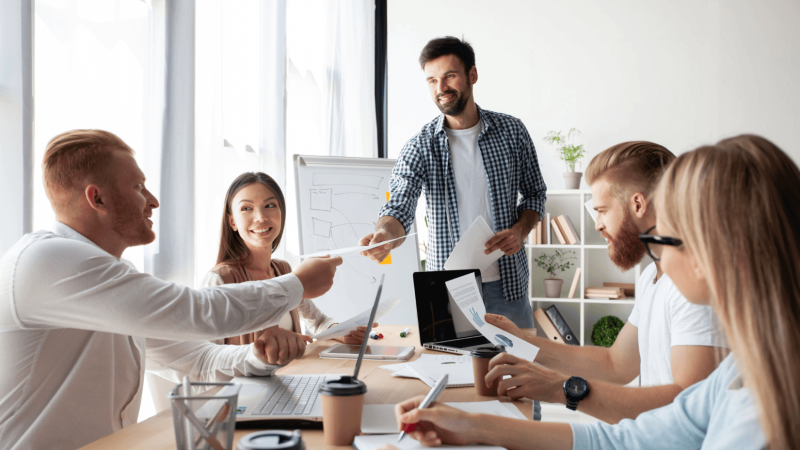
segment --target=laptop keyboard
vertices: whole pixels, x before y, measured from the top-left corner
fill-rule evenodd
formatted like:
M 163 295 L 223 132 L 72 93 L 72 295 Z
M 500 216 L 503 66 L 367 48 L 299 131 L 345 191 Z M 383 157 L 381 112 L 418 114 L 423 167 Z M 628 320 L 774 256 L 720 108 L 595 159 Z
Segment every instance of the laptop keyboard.
M 269 395 L 264 397 L 254 408 L 252 415 L 309 415 L 319 394 L 318 388 L 320 383 L 325 380 L 325 376 L 316 375 L 296 376 L 282 376 L 278 376 L 281 382 L 280 386 Z

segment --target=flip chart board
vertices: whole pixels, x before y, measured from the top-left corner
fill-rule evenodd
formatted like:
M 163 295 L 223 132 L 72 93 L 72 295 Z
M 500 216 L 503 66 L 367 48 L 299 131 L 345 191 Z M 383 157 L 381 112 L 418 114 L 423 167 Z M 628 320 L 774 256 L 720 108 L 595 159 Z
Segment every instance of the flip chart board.
M 380 209 L 387 201 L 391 173 L 395 160 L 389 159 L 330 157 L 294 155 L 298 219 L 300 230 L 300 254 L 309 254 L 327 250 L 356 246 L 360 238 L 374 231 Z M 351 317 L 372 305 L 381 274 L 386 274 L 382 298 L 400 298 L 400 303 L 383 317 L 379 323 L 392 324 L 417 324 L 417 318 L 412 273 L 420 270 L 417 235 L 406 239 L 399 247 L 392 250 L 382 265 L 356 253 L 342 255 L 344 263 L 338 267 L 333 286 L 329 292 L 313 301 L 327 314 L 339 320 Z M 415 223 L 407 233 L 416 233 Z

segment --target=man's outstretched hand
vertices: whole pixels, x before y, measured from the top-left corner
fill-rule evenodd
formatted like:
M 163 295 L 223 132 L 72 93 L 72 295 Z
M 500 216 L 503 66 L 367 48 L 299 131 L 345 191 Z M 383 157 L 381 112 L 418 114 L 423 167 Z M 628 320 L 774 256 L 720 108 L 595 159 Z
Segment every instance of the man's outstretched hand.
M 253 351 L 256 357 L 261 361 L 267 364 L 280 365 L 285 365 L 295 359 L 301 358 L 304 354 L 307 344 L 312 342 L 312 337 L 281 329 L 278 325 L 265 329 L 262 333 L 255 341 L 253 347 Z
M 312 299 L 320 296 L 324 294 L 331 288 L 336 270 L 336 266 L 342 264 L 343 260 L 340 256 L 332 257 L 327 256 L 323 257 L 315 257 L 309 258 L 304 261 L 292 272 L 301 282 L 304 289 L 303 298 Z

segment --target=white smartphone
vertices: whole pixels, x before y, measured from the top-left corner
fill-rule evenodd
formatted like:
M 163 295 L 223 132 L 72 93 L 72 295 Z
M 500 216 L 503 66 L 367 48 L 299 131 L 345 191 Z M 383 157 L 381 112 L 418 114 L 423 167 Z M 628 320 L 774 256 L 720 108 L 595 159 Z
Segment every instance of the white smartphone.
M 364 357 L 365 360 L 385 360 L 404 361 L 409 359 L 414 353 L 416 347 L 410 346 L 389 346 L 367 345 Z M 357 359 L 361 348 L 361 345 L 337 344 L 319 353 L 320 358 L 351 359 Z

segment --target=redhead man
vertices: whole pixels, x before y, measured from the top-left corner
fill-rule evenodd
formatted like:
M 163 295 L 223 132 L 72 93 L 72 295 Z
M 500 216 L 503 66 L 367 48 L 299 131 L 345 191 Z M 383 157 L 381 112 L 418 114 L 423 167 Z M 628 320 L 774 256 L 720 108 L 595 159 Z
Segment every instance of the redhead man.
M 509 355 L 500 355 L 491 362 L 487 382 L 506 375 L 512 376 L 500 382 L 500 392 L 514 398 L 524 397 L 554 403 L 562 403 L 610 423 L 616 423 L 625 418 L 634 419 L 641 413 L 669 404 L 683 390 L 708 376 L 717 366 L 718 347 L 725 346 L 723 333 L 710 306 L 691 304 L 663 272 L 657 259 L 643 270 L 636 290 L 637 298 L 631 314 L 612 347 L 572 346 L 555 343 L 543 338 L 527 335 L 502 316 L 486 315 L 488 322 L 519 336 L 540 347 L 535 364 Z M 651 197 L 661 175 L 675 157 L 668 149 L 650 142 L 638 141 L 618 144 L 598 154 L 587 167 L 586 178 L 591 187 L 594 208 L 597 212 L 595 227 L 607 241 L 610 259 L 623 271 L 629 270 L 643 259 L 646 249 L 639 236 L 655 227 L 656 216 Z M 586 391 L 567 396 L 564 383 L 572 377 L 580 379 Z M 623 387 L 640 376 L 641 388 Z
M 135 161 L 133 150 L 114 134 L 98 130 L 74 130 L 55 137 L 48 145 L 43 162 L 44 187 L 57 218 L 51 230 L 25 234 L 0 260 L 0 447 L 14 449 L 77 448 L 137 422 L 146 358 L 181 371 L 203 373 L 206 377 L 268 374 L 263 344 L 244 348 L 236 355 L 208 354 L 205 342 L 187 342 L 178 350 L 168 340 L 208 340 L 255 331 L 277 324 L 282 316 L 299 305 L 302 298 L 314 298 L 329 290 L 340 258 L 308 259 L 291 274 L 267 280 L 195 290 L 137 272 L 131 264 L 119 258 L 126 248 L 152 242 L 155 238 L 150 217 L 160 203 L 145 187 L 145 177 Z

